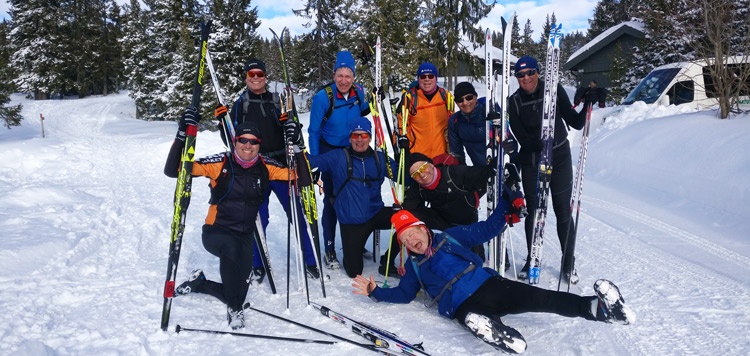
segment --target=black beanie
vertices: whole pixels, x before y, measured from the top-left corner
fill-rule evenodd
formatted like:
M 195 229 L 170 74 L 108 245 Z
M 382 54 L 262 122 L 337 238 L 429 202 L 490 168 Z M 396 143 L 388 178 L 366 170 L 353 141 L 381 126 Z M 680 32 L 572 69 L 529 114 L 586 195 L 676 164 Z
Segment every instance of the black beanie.
M 245 121 L 237 126 L 235 129 L 235 137 L 239 137 L 244 134 L 251 134 L 260 139 L 261 138 L 260 131 L 257 125 L 249 121 Z
M 250 59 L 245 65 L 245 72 L 247 72 L 254 69 L 258 69 L 266 73 L 266 68 L 265 64 L 262 60 L 256 59 Z
M 413 152 L 415 153 L 410 153 L 406 158 L 406 165 L 407 163 L 406 169 L 408 170 L 414 163 L 422 161 L 426 161 L 432 163 L 432 160 L 425 155 L 421 153 L 417 152 Z
M 472 94 L 476 96 L 477 94 L 472 84 L 468 82 L 462 82 L 458 84 L 457 84 L 454 90 L 454 94 L 455 98 L 462 98 L 466 95 L 468 94 Z

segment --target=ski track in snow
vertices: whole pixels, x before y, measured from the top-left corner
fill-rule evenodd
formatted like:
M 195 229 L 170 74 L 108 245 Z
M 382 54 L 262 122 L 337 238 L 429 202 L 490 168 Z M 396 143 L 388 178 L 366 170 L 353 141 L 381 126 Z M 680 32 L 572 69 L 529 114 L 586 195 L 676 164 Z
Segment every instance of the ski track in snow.
M 0 355 L 222 355 L 233 354 L 364 355 L 375 354 L 344 342 L 333 345 L 303 344 L 174 331 L 174 325 L 227 331 L 224 305 L 204 294 L 175 298 L 168 333 L 159 330 L 175 180 L 165 177 L 161 171 L 176 128 L 174 123 L 133 120 L 132 101 L 122 95 L 78 100 L 24 102 L 27 121 L 10 136 L 0 136 L 0 225 L 0 281 L 5 282 L 0 295 Z M 640 213 L 602 192 L 603 183 L 592 180 L 583 197 L 576 256 L 581 283 L 570 287 L 573 293 L 591 296 L 597 278 L 612 279 L 639 317 L 633 326 L 612 325 L 543 314 L 507 315 L 502 321 L 520 331 L 528 341 L 528 355 L 746 355 L 750 347 L 746 332 L 750 326 L 750 257 L 714 243 L 711 236 L 689 232 L 655 215 Z M 310 299 L 339 312 L 388 330 L 413 343 L 423 342 L 427 352 L 433 355 L 494 355 L 496 350 L 473 337 L 454 321 L 449 321 L 424 308 L 421 297 L 407 305 L 376 303 L 351 293 L 351 282 L 342 271 L 326 271 L 332 278 L 326 281 L 327 299 L 322 298 L 318 281 L 310 281 Z M 269 246 L 279 294 L 272 296 L 267 284 L 251 287 L 247 298 L 256 307 L 364 344 L 364 340 L 306 304 L 306 296 L 293 272 L 291 279 L 290 308 L 286 310 L 286 218 L 275 198 L 271 198 L 271 224 L 268 230 Z M 203 250 L 200 235 L 208 199 L 207 179 L 195 178 L 177 279 L 181 282 L 193 268 L 203 268 L 210 280 L 218 277 L 217 259 Z M 248 325 L 243 332 L 325 340 L 332 338 L 248 310 Z M 557 289 L 560 255 L 553 212 L 548 215 L 540 288 Z M 216 133 L 199 133 L 196 157 L 224 150 Z M 515 267 L 520 269 L 527 253 L 521 223 L 511 230 Z M 48 138 L 38 137 L 38 112 L 44 112 Z M 365 261 L 365 275 L 373 274 L 381 282 L 376 263 Z M 381 247 L 388 246 L 388 233 L 381 233 Z M 384 197 L 390 196 L 389 187 L 384 186 Z M 615 129 L 602 134 L 616 135 Z M 399 282 L 387 279 L 392 287 Z

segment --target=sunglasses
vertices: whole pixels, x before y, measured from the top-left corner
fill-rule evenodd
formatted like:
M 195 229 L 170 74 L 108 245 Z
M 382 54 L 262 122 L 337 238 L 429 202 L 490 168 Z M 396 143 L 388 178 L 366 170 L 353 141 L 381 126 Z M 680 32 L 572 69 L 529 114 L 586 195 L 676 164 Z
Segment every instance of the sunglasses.
M 247 77 L 250 78 L 255 78 L 253 77 L 261 78 L 265 77 L 265 73 L 263 71 L 255 70 L 249 70 L 247 73 Z
M 464 102 L 464 101 L 468 102 L 474 99 L 476 97 L 472 94 L 467 94 L 461 98 L 455 99 L 455 103 L 458 104 L 460 104 Z
M 420 75 L 419 78 L 420 79 L 424 80 L 425 79 L 434 79 L 435 77 L 435 75 L 433 74 L 422 74 L 424 75 Z
M 256 138 L 251 138 L 239 137 L 235 140 L 238 142 L 242 144 L 246 144 L 257 145 L 261 143 L 261 140 Z
M 532 76 L 538 73 L 538 70 L 536 69 L 530 69 L 530 70 L 523 72 L 517 72 L 514 74 L 516 78 L 522 78 L 526 76 Z
M 426 162 L 419 166 L 417 170 L 410 174 L 411 178 L 416 180 L 418 176 L 422 174 L 427 170 L 428 166 L 428 162 Z
M 362 139 L 368 139 L 370 138 L 370 134 L 365 132 L 361 133 L 351 133 L 350 138 L 353 139 L 361 138 Z

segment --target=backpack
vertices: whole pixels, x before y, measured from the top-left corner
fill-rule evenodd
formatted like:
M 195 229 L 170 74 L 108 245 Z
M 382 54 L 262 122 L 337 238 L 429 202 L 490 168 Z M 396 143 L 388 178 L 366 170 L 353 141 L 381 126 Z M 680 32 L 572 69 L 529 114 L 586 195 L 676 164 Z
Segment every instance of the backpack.
M 246 114 L 247 114 L 250 103 L 260 103 L 261 113 L 264 117 L 267 117 L 265 111 L 262 104 L 271 103 L 275 106 L 276 112 L 274 117 L 278 118 L 282 112 L 281 110 L 280 97 L 278 93 L 274 92 L 271 93 L 272 97 L 272 100 L 262 99 L 250 99 L 249 97 L 248 90 L 245 90 L 240 97 L 242 105 L 242 109 L 240 115 L 236 116 L 239 118 L 240 116 L 244 120 Z M 235 126 L 239 124 L 238 122 L 233 123 Z
M 333 86 L 334 82 L 332 81 L 318 88 L 317 92 L 324 90 L 326 93 L 329 100 L 329 105 L 327 110 L 323 117 L 321 124 L 321 129 L 332 114 L 334 109 L 334 97 Z M 353 104 L 348 105 L 355 105 L 359 106 L 363 102 L 357 89 L 361 89 L 357 84 L 352 84 L 355 90 L 356 100 Z M 361 111 L 360 114 L 362 116 L 369 114 L 369 108 L 365 111 Z
M 418 95 L 417 93 L 418 87 L 414 86 L 415 87 L 410 86 L 404 97 L 404 100 L 407 100 L 409 115 L 413 116 L 417 114 L 417 104 Z M 448 92 L 442 87 L 438 87 L 438 92 L 445 103 L 447 111 L 454 112 L 454 98 L 452 94 Z
M 363 178 L 353 177 L 353 165 L 349 148 L 341 148 L 345 153 L 347 164 L 347 177 L 340 187 L 335 192 L 330 199 L 332 204 L 343 189 L 349 181 L 353 180 L 366 183 L 373 181 L 378 181 L 381 174 L 381 166 L 378 151 L 375 151 L 374 157 L 377 169 L 377 176 L 374 178 Z

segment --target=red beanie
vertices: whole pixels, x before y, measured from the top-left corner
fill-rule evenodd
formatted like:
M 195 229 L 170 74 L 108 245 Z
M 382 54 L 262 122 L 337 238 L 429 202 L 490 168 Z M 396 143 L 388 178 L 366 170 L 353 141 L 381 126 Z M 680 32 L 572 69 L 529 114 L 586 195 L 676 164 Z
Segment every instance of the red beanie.
M 417 219 L 414 215 L 409 212 L 405 210 L 401 210 L 392 215 L 391 221 L 394 226 L 399 244 L 403 244 L 402 243 L 400 236 L 401 233 L 408 228 L 413 226 L 426 225 L 421 220 Z

